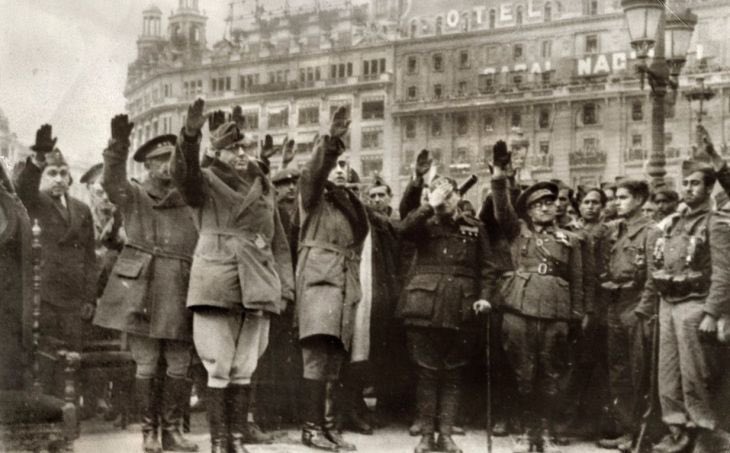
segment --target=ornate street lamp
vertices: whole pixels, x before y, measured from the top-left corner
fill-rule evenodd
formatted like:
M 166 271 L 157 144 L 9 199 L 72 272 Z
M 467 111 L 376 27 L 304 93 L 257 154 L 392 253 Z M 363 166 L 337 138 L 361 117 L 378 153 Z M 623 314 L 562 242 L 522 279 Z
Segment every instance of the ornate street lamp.
M 640 62 L 637 68 L 641 76 L 641 85 L 643 89 L 644 76 L 647 75 L 652 92 L 652 148 L 646 168 L 654 188 L 664 185 L 665 167 L 666 161 L 664 150 L 665 97 L 669 86 L 675 94 L 678 86 L 678 76 L 685 62 L 690 40 L 697 21 L 697 17 L 688 10 L 678 14 L 665 8 L 665 0 L 622 0 L 621 5 L 624 10 L 631 39 L 631 44 L 636 52 Z M 651 63 L 647 65 L 649 52 L 653 47 L 654 53 Z

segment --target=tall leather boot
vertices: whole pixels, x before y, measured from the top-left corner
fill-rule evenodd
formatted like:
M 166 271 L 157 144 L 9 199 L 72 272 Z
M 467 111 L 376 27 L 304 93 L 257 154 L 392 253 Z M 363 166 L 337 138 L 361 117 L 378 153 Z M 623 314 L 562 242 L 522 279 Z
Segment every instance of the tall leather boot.
M 229 435 L 229 431 L 226 401 L 226 389 L 208 387 L 206 393 L 206 404 L 207 416 L 211 440 L 211 453 L 228 453 Z
M 454 370 L 446 370 L 442 372 L 442 378 L 440 383 L 439 408 L 439 435 L 437 443 L 437 450 L 448 453 L 463 453 L 453 440 L 452 435 L 454 425 L 459 412 L 460 394 L 459 388 L 460 380 L 460 369 Z
M 421 438 L 413 453 L 425 453 L 436 450 L 436 446 L 434 437 L 436 413 L 436 409 L 438 402 L 438 394 L 437 377 L 435 371 L 419 367 L 418 372 L 418 380 L 416 390 L 416 406 L 417 416 L 415 424 L 420 426 Z
M 242 385 L 231 385 L 226 389 L 227 397 L 227 409 L 229 424 L 229 453 L 249 453 L 244 445 L 246 440 L 246 433 L 247 429 L 251 387 Z
M 198 452 L 198 446 L 184 438 L 182 434 L 181 429 L 183 414 L 183 405 L 189 404 L 189 384 L 187 380 L 183 378 L 173 378 L 167 375 L 164 382 L 162 397 L 161 427 L 162 429 L 162 450 L 169 451 Z
M 157 433 L 158 427 L 157 406 L 155 403 L 155 395 L 156 387 L 154 379 L 145 379 L 137 378 L 135 381 L 134 393 L 141 420 L 143 439 L 143 449 L 144 453 L 162 453 L 162 447 L 158 439 Z
M 303 409 L 302 444 L 316 449 L 335 452 L 339 450 L 337 445 L 327 438 L 323 429 L 323 420 L 325 400 L 325 382 L 303 379 L 302 384 L 304 392 L 302 400 Z
M 323 425 L 325 436 L 336 445 L 339 450 L 350 451 L 355 451 L 356 449 L 355 445 L 346 442 L 336 428 L 337 416 L 337 411 L 335 397 L 337 382 L 333 381 L 329 381 L 325 383 L 324 425 Z

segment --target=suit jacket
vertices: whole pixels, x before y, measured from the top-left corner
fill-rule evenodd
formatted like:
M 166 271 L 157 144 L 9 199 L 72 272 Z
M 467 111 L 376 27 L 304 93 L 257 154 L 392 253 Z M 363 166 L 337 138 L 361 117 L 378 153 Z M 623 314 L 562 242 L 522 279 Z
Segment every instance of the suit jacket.
M 95 299 L 97 274 L 96 267 L 95 244 L 92 214 L 88 206 L 79 200 L 66 195 L 66 208 L 49 194 L 39 190 L 42 171 L 29 158 L 17 179 L 17 192 L 28 212 L 31 222 L 37 219 L 41 229 L 42 260 L 41 269 L 41 296 L 43 301 L 59 307 L 74 309 L 79 308 L 85 303 L 93 303 Z

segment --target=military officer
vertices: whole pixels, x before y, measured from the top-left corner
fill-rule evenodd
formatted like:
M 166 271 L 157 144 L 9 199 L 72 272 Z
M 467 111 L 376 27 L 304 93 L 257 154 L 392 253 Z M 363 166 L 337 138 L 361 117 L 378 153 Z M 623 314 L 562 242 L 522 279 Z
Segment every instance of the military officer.
M 485 230 L 476 218 L 459 214 L 457 207 L 459 197 L 455 181 L 442 177 L 432 183 L 428 203 L 411 212 L 402 224 L 402 236 L 413 242 L 416 248 L 415 257 L 398 314 L 405 322 L 410 356 L 417 368 L 416 405 L 422 437 L 414 452 L 419 453 L 436 450 L 454 453 L 462 452 L 451 437 L 460 402 L 461 372 L 475 351 L 479 323 L 475 314 L 490 310 L 489 302 L 495 289 L 495 267 L 491 260 L 491 251 Z M 438 417 L 438 440 L 433 439 Z
M 616 438 L 599 440 L 599 445 L 604 448 L 617 448 L 623 451 L 630 450 L 645 408 L 649 387 L 651 355 L 649 320 L 655 315 L 655 296 L 646 292 L 646 274 L 647 258 L 652 248 L 651 243 L 654 221 L 643 215 L 642 208 L 649 197 L 649 186 L 645 181 L 625 179 L 618 183 L 616 191 L 617 211 L 620 221 L 614 227 L 609 237 L 609 252 L 607 274 L 603 280 L 602 287 L 607 305 L 609 388 L 613 414 L 620 435 Z
M 187 305 L 193 312 L 193 337 L 196 349 L 208 374 L 208 389 L 206 403 L 213 453 L 233 452 L 246 453 L 246 449 L 252 376 L 268 342 L 271 315 L 279 315 L 294 298 L 291 254 L 276 207 L 275 193 L 270 181 L 257 162 L 242 146 L 243 135 L 234 121 L 224 122 L 211 133 L 211 145 L 215 152 L 209 166 L 201 169 L 199 162 L 201 129 L 206 120 L 203 99 L 198 99 L 190 106 L 171 164 L 171 173 L 174 183 L 194 213 L 195 223 L 200 235 L 196 246 L 191 269 Z
M 713 407 L 712 383 L 718 372 L 719 350 L 712 344 L 717 335 L 717 318 L 728 311 L 727 293 L 730 288 L 730 277 L 727 273 L 730 244 L 730 221 L 724 213 L 717 214 L 712 212 L 710 196 L 718 174 L 708 163 L 687 160 L 682 166 L 682 197 L 686 208 L 664 220 L 649 264 L 650 282 L 661 297 L 659 312 L 659 328 L 660 335 L 658 373 L 659 378 L 658 387 L 663 420 L 671 432 L 655 446 L 653 451 L 659 453 L 688 451 L 697 436 L 716 430 L 721 420 Z
M 305 445 L 324 450 L 354 450 L 355 446 L 345 441 L 335 429 L 334 391 L 340 378 L 342 365 L 352 345 L 356 308 L 361 296 L 359 268 L 363 244 L 369 230 L 366 209 L 359 199 L 347 186 L 351 173 L 344 157 L 345 146 L 342 140 L 348 130 L 347 110 L 343 107 L 334 113 L 329 135 L 323 136 L 316 142 L 312 156 L 302 171 L 299 183 L 299 216 L 301 228 L 297 269 L 297 315 L 304 367 L 304 406 L 302 440 Z
M 537 447 L 539 451 L 555 451 L 554 432 L 551 422 L 559 418 L 565 404 L 562 386 L 569 371 L 571 350 L 570 339 L 571 327 L 577 320 L 583 329 L 587 327 L 592 310 L 591 302 L 584 299 L 583 275 L 580 245 L 570 233 L 555 226 L 556 216 L 555 204 L 559 190 L 556 184 L 549 182 L 538 182 L 521 193 L 513 208 L 508 195 L 505 175 L 510 160 L 506 144 L 500 141 L 495 145 L 492 186 L 496 218 L 510 243 L 512 260 L 515 270 L 505 274 L 503 334 L 505 351 L 516 376 L 519 402 L 522 412 L 521 421 L 529 432 L 515 439 L 515 451 L 526 451 L 531 447 Z
M 170 183 L 169 160 L 177 138 L 173 135 L 158 136 L 143 144 L 133 155 L 135 161 L 144 163 L 148 176 L 141 182 L 127 179 L 126 166 L 130 143 L 129 138 L 133 125 L 126 115 L 116 115 L 111 122 L 111 139 L 105 151 L 102 186 L 123 215 L 127 241 L 115 264 L 104 292 L 99 301 L 94 323 L 99 326 L 128 333 L 129 347 L 136 365 L 135 396 L 142 417 L 143 448 L 146 453 L 153 453 L 162 450 L 197 451 L 198 446 L 183 437 L 180 431 L 184 404 L 189 400 L 188 371 L 192 358 L 191 317 L 185 306 L 193 248 L 198 236 L 188 209 L 180 194 Z M 164 356 L 166 367 L 164 378 L 158 378 L 159 356 Z M 157 436 L 158 427 L 162 430 L 161 445 Z

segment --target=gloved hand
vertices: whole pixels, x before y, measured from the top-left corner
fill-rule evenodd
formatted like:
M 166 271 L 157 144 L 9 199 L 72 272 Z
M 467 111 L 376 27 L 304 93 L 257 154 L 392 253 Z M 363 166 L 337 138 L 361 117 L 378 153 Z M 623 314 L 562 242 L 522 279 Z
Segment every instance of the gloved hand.
M 207 120 L 206 116 L 204 113 L 205 103 L 203 99 L 198 98 L 195 102 L 188 107 L 188 109 L 185 126 L 185 134 L 189 137 L 197 137 L 202 127 Z
M 419 152 L 416 159 L 415 170 L 415 174 L 417 178 L 423 178 L 429 171 L 432 165 L 433 160 L 428 149 L 424 149 Z
M 37 130 L 35 143 L 32 147 L 33 151 L 35 151 L 35 158 L 37 162 L 41 163 L 45 162 L 45 153 L 52 152 L 58 139 L 52 137 L 52 126 L 48 124 L 44 124 Z
M 135 123 L 130 122 L 127 114 L 121 114 L 113 117 L 111 121 L 111 136 L 114 141 L 122 145 L 129 146 L 131 133 Z
M 209 131 L 212 132 L 219 128 L 226 120 L 226 113 L 220 110 L 216 110 L 208 115 L 208 119 Z
M 267 133 L 265 137 L 261 142 L 261 152 L 260 157 L 267 159 L 274 155 L 277 151 L 274 147 L 273 141 L 273 137 Z
M 507 145 L 503 140 L 499 140 L 493 147 L 493 166 L 502 170 L 506 170 L 511 163 L 511 152 L 508 150 Z

